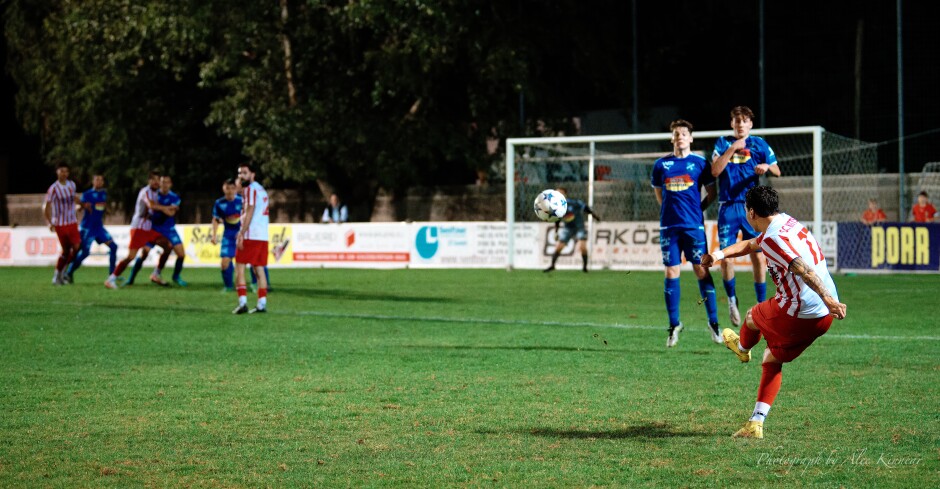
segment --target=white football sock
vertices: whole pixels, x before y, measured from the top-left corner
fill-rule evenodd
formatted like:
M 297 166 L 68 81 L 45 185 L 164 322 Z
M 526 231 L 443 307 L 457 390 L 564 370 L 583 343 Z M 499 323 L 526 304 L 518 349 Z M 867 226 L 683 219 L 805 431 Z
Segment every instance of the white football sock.
M 758 421 L 763 422 L 768 414 L 771 407 L 771 405 L 761 402 L 756 402 L 754 410 L 750 419 L 750 421 Z
M 239 307 L 244 306 L 247 304 L 247 296 L 243 295 L 240 295 L 238 298 L 238 303 Z

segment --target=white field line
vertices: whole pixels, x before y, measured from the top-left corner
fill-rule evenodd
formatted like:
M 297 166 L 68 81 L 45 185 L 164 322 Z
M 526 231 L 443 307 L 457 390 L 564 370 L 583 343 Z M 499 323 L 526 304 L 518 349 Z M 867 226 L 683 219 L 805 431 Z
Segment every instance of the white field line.
M 462 317 L 422 316 L 410 316 L 352 313 L 332 312 L 307 310 L 295 311 L 278 311 L 274 308 L 269 314 L 319 317 L 341 319 L 359 319 L 381 321 L 427 322 L 466 324 L 543 326 L 550 327 L 582 327 L 636 330 L 666 331 L 665 327 L 648 325 L 609 323 L 580 322 L 541 321 Z M 911 336 L 834 333 L 826 333 L 825 338 L 854 340 L 895 341 L 940 341 L 940 336 Z M 82 303 L 59 301 L 33 302 L 42 305 L 58 305 L 84 307 L 95 307 L 103 304 L 90 302 Z M 184 307 L 182 311 L 215 313 L 222 312 L 216 308 Z M 131 310 L 135 308 L 131 306 L 126 308 Z M 688 328 L 694 330 L 699 328 L 694 327 Z M 115 307 L 109 303 L 108 307 Z

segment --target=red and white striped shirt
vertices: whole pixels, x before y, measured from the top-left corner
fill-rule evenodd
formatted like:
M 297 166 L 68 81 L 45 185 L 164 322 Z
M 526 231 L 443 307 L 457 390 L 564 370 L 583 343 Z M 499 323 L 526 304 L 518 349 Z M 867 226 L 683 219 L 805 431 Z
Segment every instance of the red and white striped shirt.
M 78 223 L 75 210 L 76 201 L 75 203 L 76 186 L 73 181 L 67 180 L 65 184 L 61 184 L 58 180 L 49 187 L 44 201 L 51 207 L 51 224 L 55 226 L 63 226 Z
M 157 191 L 152 189 L 148 184 L 140 190 L 136 201 L 134 214 L 132 218 L 131 229 L 151 230 L 152 226 L 151 220 L 152 212 L 150 208 L 150 202 L 156 200 L 157 196 Z
M 243 189 L 243 198 L 244 202 L 242 210 L 243 215 L 242 220 L 244 224 L 245 214 L 249 206 L 254 206 L 253 214 L 249 226 L 244 235 L 244 239 L 263 241 L 268 241 L 269 210 L 268 209 L 268 195 L 264 188 L 257 182 L 252 182 L 249 186 Z
M 813 269 L 831 295 L 838 299 L 837 290 L 827 268 L 827 263 L 817 242 L 810 231 L 794 218 L 782 213 L 774 217 L 766 230 L 756 239 L 767 260 L 768 268 L 777 289 L 774 299 L 777 303 L 788 315 L 801 318 L 821 318 L 831 313 L 818 294 L 807 285 L 801 277 L 789 271 L 789 264 L 798 257 Z

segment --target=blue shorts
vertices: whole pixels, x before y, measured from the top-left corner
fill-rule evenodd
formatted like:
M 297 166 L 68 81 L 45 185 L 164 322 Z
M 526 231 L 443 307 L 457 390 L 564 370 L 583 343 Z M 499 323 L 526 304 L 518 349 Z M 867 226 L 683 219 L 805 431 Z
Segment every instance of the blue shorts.
M 88 249 L 95 242 L 103 244 L 113 240 L 113 239 L 109 232 L 104 227 L 94 227 L 96 228 L 81 229 L 80 236 L 81 234 L 81 247 L 84 249 Z
M 562 243 L 568 243 L 574 235 L 578 241 L 582 240 L 586 240 L 587 236 L 585 228 L 578 229 L 576 230 L 567 226 L 564 226 L 559 229 L 558 236 L 558 241 Z
M 662 254 L 663 265 L 668 267 L 682 264 L 681 263 L 680 251 L 685 256 L 686 260 L 694 264 L 700 264 L 702 256 L 708 253 L 706 237 L 704 229 L 698 228 L 688 229 L 681 228 L 677 229 L 665 229 L 660 231 L 660 243 Z
M 236 235 L 229 236 L 223 235 L 220 244 L 220 258 L 234 258 L 236 253 Z
M 166 238 L 170 242 L 171 246 L 175 246 L 182 243 L 181 239 L 176 230 L 175 227 L 155 229 L 153 230 L 157 232 Z
M 743 202 L 727 202 L 720 204 L 718 215 L 718 235 L 720 247 L 725 248 L 737 242 L 737 235 L 740 229 L 742 235 L 742 240 L 746 241 L 757 237 L 759 233 L 756 233 L 747 221 L 745 205 Z

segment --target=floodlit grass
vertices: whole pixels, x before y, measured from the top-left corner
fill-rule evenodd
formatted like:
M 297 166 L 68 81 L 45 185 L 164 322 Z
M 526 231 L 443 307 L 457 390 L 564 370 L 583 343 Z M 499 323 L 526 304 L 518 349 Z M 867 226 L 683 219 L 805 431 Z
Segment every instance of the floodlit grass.
M 765 425 L 765 441 L 735 440 L 728 437 L 751 414 L 760 372 L 759 362 L 741 365 L 723 346 L 711 344 L 692 273 L 682 274 L 682 318 L 687 327 L 677 347 L 667 351 L 661 273 L 504 271 L 500 270 L 273 270 L 268 315 L 231 316 L 235 294 L 221 294 L 218 270 L 186 270 L 191 287 L 163 289 L 145 282 L 115 292 L 103 288 L 103 269 L 82 268 L 74 286 L 50 286 L 51 268 L 7 268 L 0 271 L 0 486 L 86 487 L 179 486 L 301 486 L 694 487 L 762 486 L 931 487 L 938 481 L 940 337 L 937 275 L 835 276 L 849 315 L 796 361 L 784 367 L 783 387 Z M 741 303 L 753 302 L 749 274 L 738 275 Z M 726 304 L 716 272 L 721 320 L 727 326 Z

